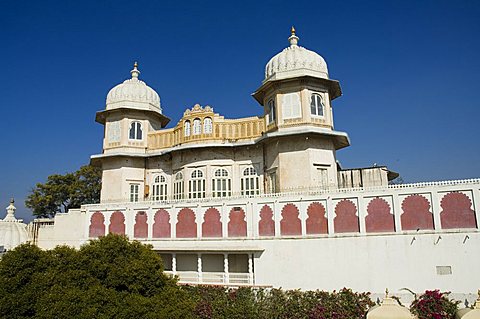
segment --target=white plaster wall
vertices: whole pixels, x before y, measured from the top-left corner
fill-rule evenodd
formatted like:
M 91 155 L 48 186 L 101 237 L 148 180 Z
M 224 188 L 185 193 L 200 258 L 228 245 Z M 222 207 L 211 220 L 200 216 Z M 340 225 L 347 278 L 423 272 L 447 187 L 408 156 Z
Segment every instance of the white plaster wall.
M 477 251 L 480 246 L 480 236 L 478 232 L 442 234 L 442 239 L 436 244 L 439 234 L 408 235 L 320 238 L 316 239 L 264 240 L 256 243 L 265 250 L 256 261 L 255 269 L 256 283 L 289 289 L 320 289 L 331 290 L 349 287 L 355 290 L 381 293 L 387 288 L 394 293 L 405 287 L 417 292 L 422 292 L 428 289 L 437 289 L 459 293 L 475 292 L 480 281 L 480 274 L 475 270 L 480 268 L 480 256 Z M 452 275 L 437 275 L 436 266 L 452 266 Z M 463 243 L 467 234 L 470 238 Z M 412 243 L 413 237 L 417 238 Z

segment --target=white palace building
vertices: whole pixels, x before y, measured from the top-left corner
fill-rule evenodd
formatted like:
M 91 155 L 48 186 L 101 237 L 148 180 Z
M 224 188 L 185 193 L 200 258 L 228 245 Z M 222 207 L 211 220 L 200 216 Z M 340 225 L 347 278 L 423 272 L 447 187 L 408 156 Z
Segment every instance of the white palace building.
M 105 109 L 96 113 L 96 121 L 105 126 L 102 153 L 91 157 L 91 164 L 103 168 L 101 203 L 83 206 L 51 219 L 36 220 L 27 227 L 28 240 L 45 249 L 64 244 L 78 247 L 90 240 L 109 233 L 125 234 L 130 238 L 149 244 L 162 255 L 167 271 L 178 276 L 181 283 L 272 287 L 333 290 L 345 287 L 381 295 L 387 286 L 395 294 L 405 287 L 417 292 L 435 288 L 451 291 L 454 298 L 474 300 L 480 281 L 480 179 L 393 185 L 387 183 L 399 175 L 383 167 L 344 169 L 336 162 L 336 151 L 350 145 L 347 133 L 334 130 L 333 103 L 342 94 L 339 82 L 330 78 L 325 60 L 318 54 L 298 45 L 298 39 L 293 28 L 288 47 L 270 59 L 265 68 L 265 78 L 253 96 L 263 109 L 259 116 L 229 120 L 214 112 L 213 107 L 196 105 L 187 111 L 173 128 L 165 128 L 170 120 L 163 112 L 159 95 L 142 81 L 136 63 L 131 73 L 131 77 L 108 91 Z M 11 213 L 8 220 L 0 223 L 18 223 Z

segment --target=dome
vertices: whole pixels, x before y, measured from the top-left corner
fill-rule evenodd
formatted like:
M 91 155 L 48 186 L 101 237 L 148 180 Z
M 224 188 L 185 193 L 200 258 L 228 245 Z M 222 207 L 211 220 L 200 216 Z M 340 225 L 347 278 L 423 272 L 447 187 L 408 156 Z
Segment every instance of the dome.
M 414 317 L 407 308 L 399 305 L 397 301 L 392 298 L 388 296 L 388 289 L 386 295 L 381 304 L 381 305 L 373 307 L 368 311 L 366 318 L 369 319 L 410 319 L 414 318 Z
M 9 205 L 7 208 L 7 213 L 6 217 L 2 220 L 0 220 L 0 245 L 6 250 L 10 250 L 21 244 L 26 242 L 28 239 L 28 235 L 26 230 L 26 226 L 21 220 L 17 220 L 14 215 L 15 209 L 16 209 L 13 205 L 13 198 Z
M 326 62 L 320 55 L 303 47 L 297 45 L 299 39 L 295 34 L 295 30 L 292 26 L 291 35 L 289 38 L 290 46 L 270 59 L 265 68 L 265 78 L 264 82 L 271 80 L 276 80 L 290 78 L 307 75 L 321 78 L 328 79 L 328 71 Z
M 122 83 L 112 88 L 107 95 L 106 102 L 107 110 L 124 107 L 142 109 L 154 110 L 161 113 L 162 111 L 160 102 L 160 98 L 157 92 L 150 87 L 144 82 L 138 79 L 140 73 L 137 62 L 134 63 L 134 68 L 131 72 L 131 79 L 127 79 Z

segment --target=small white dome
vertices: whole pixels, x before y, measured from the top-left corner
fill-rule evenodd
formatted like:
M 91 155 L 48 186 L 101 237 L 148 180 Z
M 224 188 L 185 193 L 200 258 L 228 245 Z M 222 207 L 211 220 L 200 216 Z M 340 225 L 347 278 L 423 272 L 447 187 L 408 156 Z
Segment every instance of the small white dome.
M 380 305 L 372 307 L 368 312 L 366 318 L 369 319 L 413 319 L 414 317 L 407 308 L 399 305 L 397 301 L 392 298 L 388 297 L 388 289 L 387 294 Z
M 291 36 L 289 38 L 290 46 L 270 59 L 265 68 L 265 82 L 269 80 L 276 80 L 296 77 L 306 75 L 328 79 L 328 71 L 326 62 L 320 55 L 303 47 L 297 45 L 299 39 L 295 34 L 295 30 L 292 26 Z
M 21 220 L 17 220 L 14 215 L 15 209 L 13 205 L 13 199 L 10 204 L 7 208 L 7 213 L 6 217 L 2 220 L 0 220 L 0 245 L 6 250 L 10 250 L 21 244 L 27 242 L 28 238 L 27 230 L 26 229 L 27 225 L 22 222 Z
M 144 82 L 138 79 L 140 72 L 137 68 L 137 64 L 135 61 L 134 68 L 131 72 L 132 78 L 126 80 L 122 83 L 112 88 L 107 95 L 106 101 L 107 109 L 112 109 L 122 107 L 156 110 L 157 111 L 162 112 L 160 101 L 160 98 L 157 92 L 150 87 Z

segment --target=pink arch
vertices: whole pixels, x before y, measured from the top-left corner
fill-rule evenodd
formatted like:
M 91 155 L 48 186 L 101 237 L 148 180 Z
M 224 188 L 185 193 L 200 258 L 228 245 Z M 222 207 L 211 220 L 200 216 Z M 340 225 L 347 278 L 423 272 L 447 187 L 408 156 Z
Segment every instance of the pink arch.
M 191 209 L 187 208 L 182 208 L 178 214 L 178 221 L 176 225 L 176 238 L 193 238 L 197 237 L 197 225 L 195 219 L 195 213 Z
M 328 223 L 327 219 L 325 215 L 326 211 L 324 206 L 320 203 L 316 202 L 312 202 L 308 207 L 307 212 L 308 217 L 306 221 L 306 234 L 328 234 Z
M 390 206 L 387 201 L 381 198 L 374 198 L 368 203 L 367 210 L 368 214 L 365 219 L 366 232 L 395 232 L 394 221 L 394 217 L 391 213 Z
M 124 235 L 125 233 L 125 218 L 123 213 L 119 211 L 115 211 L 111 216 L 110 219 L 109 232 L 111 233 Z
M 427 198 L 421 195 L 414 194 L 405 198 L 402 203 L 402 212 L 401 218 L 402 230 L 434 229 L 433 215 L 430 211 L 430 204 Z
M 440 213 L 441 225 L 443 229 L 462 228 L 476 228 L 477 226 L 474 210 L 471 209 L 472 205 L 471 201 L 468 196 L 462 193 L 456 192 L 452 192 L 447 194 L 442 198 L 441 202 L 442 212 Z
M 136 214 L 135 220 L 134 231 L 134 238 L 146 238 L 148 237 L 148 233 L 147 214 L 143 211 L 141 211 Z
M 229 215 L 228 230 L 228 237 L 246 237 L 247 233 L 247 224 L 245 220 L 245 213 L 242 209 L 232 208 Z
M 153 230 L 152 234 L 153 238 L 170 238 L 171 236 L 170 214 L 164 209 L 159 209 L 155 214 L 154 219 Z
M 335 233 L 359 232 L 359 223 L 358 218 L 356 214 L 357 210 L 355 204 L 350 200 L 345 199 L 338 202 L 335 208 L 334 229 Z
M 202 224 L 202 236 L 205 237 L 222 237 L 222 224 L 220 219 L 220 215 L 219 211 L 215 208 L 211 208 L 207 209 L 204 215 L 204 221 Z
M 260 211 L 259 231 L 259 235 L 262 236 L 274 236 L 275 234 L 275 224 L 273 218 L 273 212 L 271 208 L 267 205 L 264 205 Z
M 293 204 L 289 203 L 284 206 L 282 210 L 282 219 L 280 222 L 280 227 L 281 235 L 302 235 L 302 229 L 301 222 L 299 218 L 299 212 L 297 207 Z
M 93 213 L 90 220 L 89 233 L 89 237 L 93 237 L 91 238 L 103 236 L 105 235 L 105 226 L 104 222 L 105 220 L 104 215 L 100 212 L 96 212 L 94 213 Z

